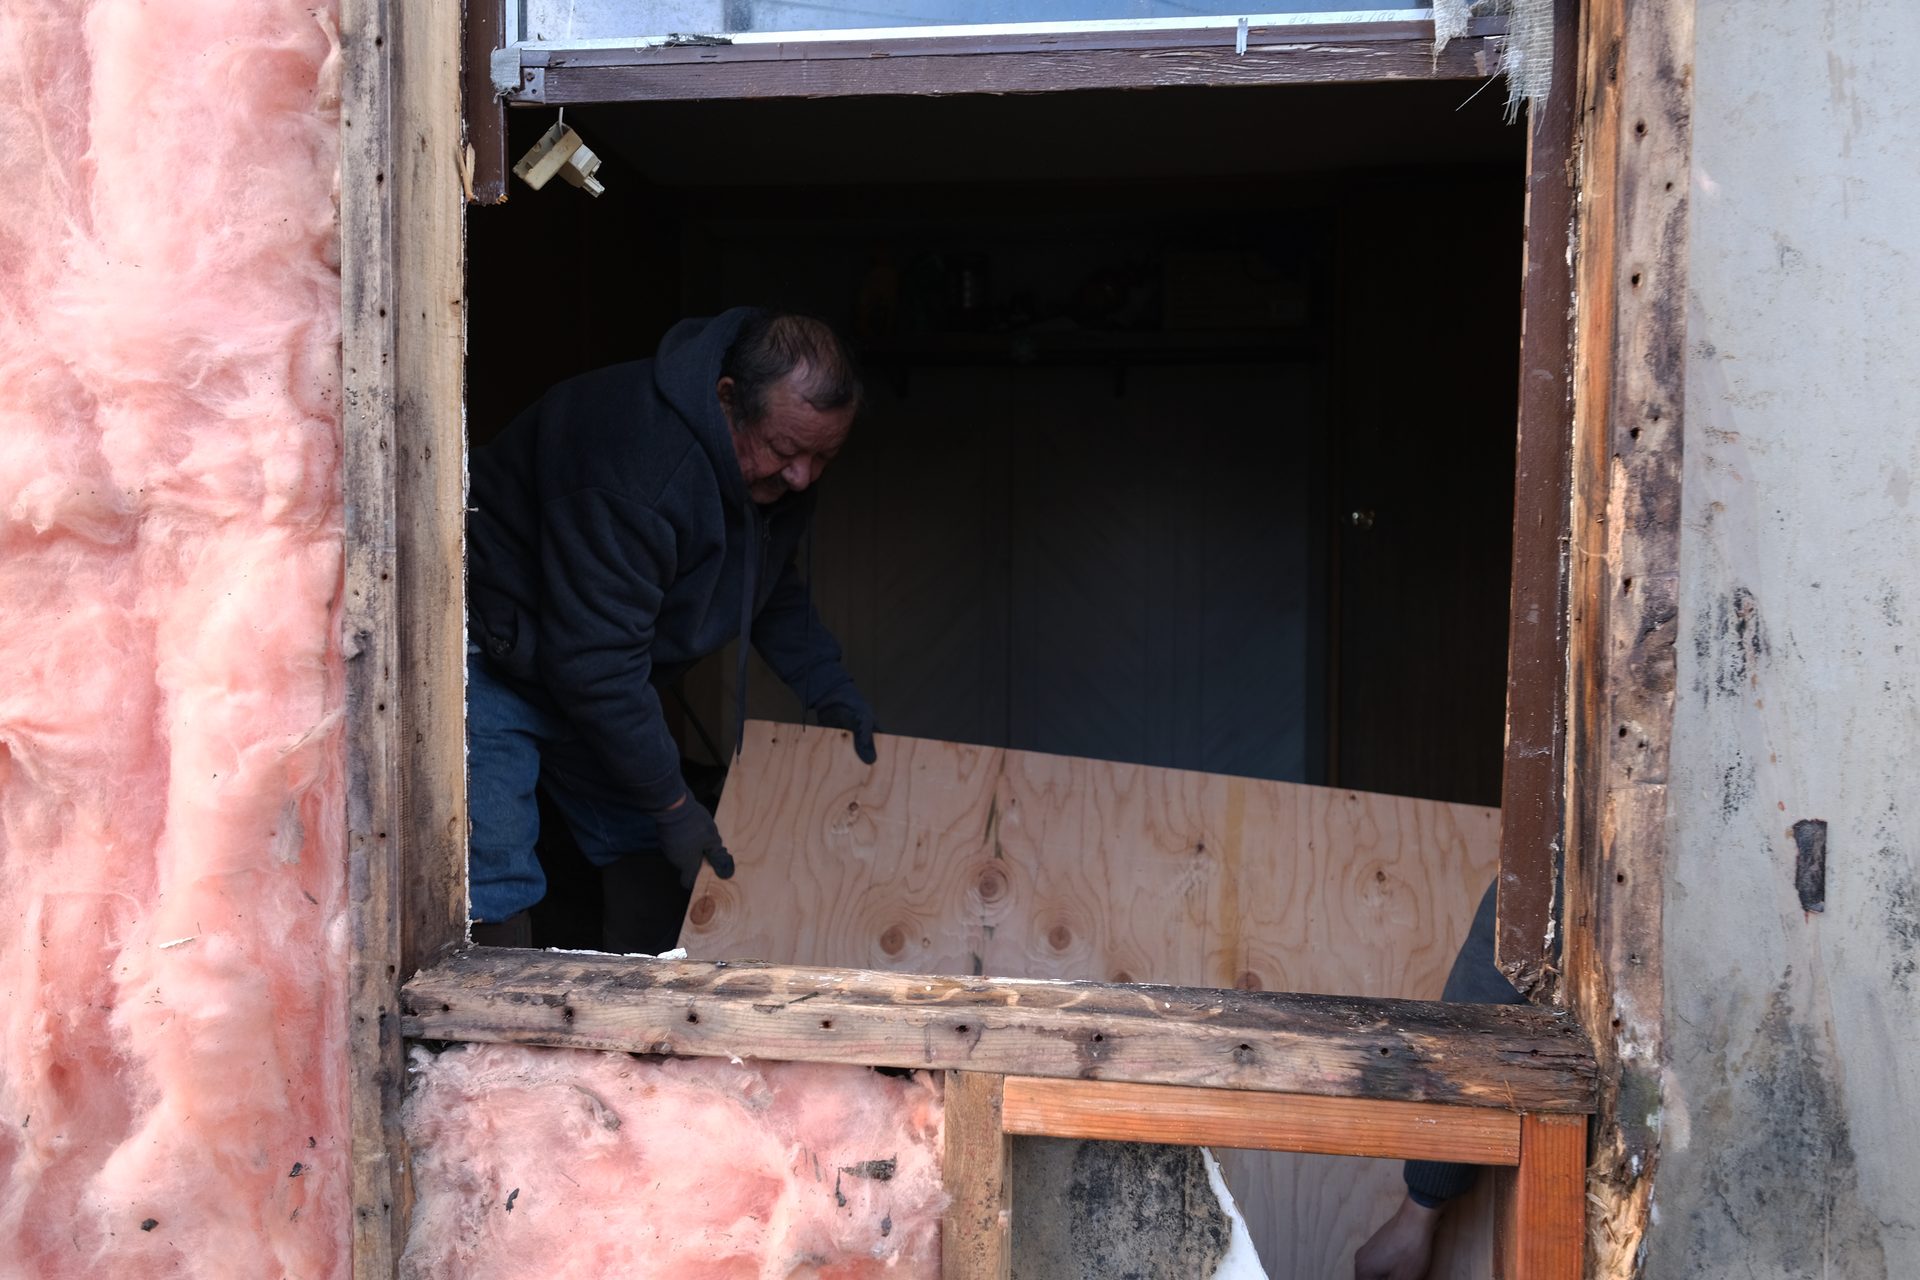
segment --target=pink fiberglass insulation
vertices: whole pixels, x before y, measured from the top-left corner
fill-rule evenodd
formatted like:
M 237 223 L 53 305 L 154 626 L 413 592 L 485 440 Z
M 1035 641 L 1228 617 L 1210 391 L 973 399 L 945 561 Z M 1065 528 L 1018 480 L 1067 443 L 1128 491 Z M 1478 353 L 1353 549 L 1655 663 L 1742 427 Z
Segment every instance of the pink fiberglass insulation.
M 650 1059 L 608 1052 L 468 1045 L 435 1056 L 415 1049 L 406 1121 L 418 1198 L 401 1270 L 405 1280 L 550 1280 L 615 1276 L 625 1280 L 856 1280 L 939 1276 L 941 1105 L 925 1074 L 898 1079 L 857 1067 L 783 1063 L 735 1064 L 723 1059 Z
M 326 0 L 6 0 L 0 7 L 0 597 L 0 1267 L 9 1276 L 329 1277 L 347 1274 L 347 1121 L 344 1082 L 344 801 L 336 608 L 342 573 L 335 203 L 339 61 Z

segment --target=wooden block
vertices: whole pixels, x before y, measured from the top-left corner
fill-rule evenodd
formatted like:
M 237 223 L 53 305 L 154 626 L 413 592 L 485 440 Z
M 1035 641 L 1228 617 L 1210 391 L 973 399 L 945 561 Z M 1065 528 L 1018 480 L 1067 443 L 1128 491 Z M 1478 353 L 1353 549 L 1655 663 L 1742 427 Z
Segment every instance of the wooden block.
M 943 1181 L 951 1200 L 942 1222 L 942 1275 L 945 1280 L 1009 1280 L 1011 1261 L 1011 1178 L 1009 1142 L 1002 1121 L 1002 1076 L 949 1070 L 945 1080 Z
M 1476 1006 L 1276 993 L 932 976 L 475 947 L 417 976 L 406 985 L 403 1034 L 417 1038 L 535 1044 L 654 1053 L 850 1063 L 1408 1101 L 1581 1113 L 1593 1107 L 1595 1071 L 1586 1039 L 1563 1016 L 1531 1006 Z
M 1521 1116 L 1504 1110 L 1318 1096 L 1194 1089 L 1157 1085 L 1012 1077 L 1004 1085 L 1004 1125 L 1008 1133 L 1143 1142 L 1506 1165 L 1519 1163 Z
M 725 882 L 703 869 L 680 941 L 693 956 L 927 973 L 1000 975 L 1436 999 L 1498 859 L 1498 810 L 1341 790 L 881 735 L 876 766 L 861 765 L 842 731 L 750 721 L 718 815 L 738 872 Z
M 1495 1255 L 1497 1280 L 1578 1280 L 1582 1277 L 1586 1196 L 1586 1120 L 1585 1116 L 1528 1114 L 1522 1117 L 1520 1162 L 1517 1171 L 1499 1177 L 1499 1234 Z

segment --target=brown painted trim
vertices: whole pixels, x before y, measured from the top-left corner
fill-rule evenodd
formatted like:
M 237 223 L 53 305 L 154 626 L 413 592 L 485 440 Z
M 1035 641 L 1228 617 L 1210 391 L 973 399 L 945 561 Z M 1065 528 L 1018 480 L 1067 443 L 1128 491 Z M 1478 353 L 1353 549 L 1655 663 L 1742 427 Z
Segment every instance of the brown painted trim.
M 563 54 L 528 51 L 523 55 L 523 90 L 514 103 L 556 105 L 596 102 L 725 98 L 1030 92 L 1193 85 L 1215 86 L 1485 78 L 1495 62 L 1485 37 L 1454 40 L 1435 62 L 1429 24 L 1404 24 L 1427 28 L 1426 35 L 1371 33 L 1365 38 L 1251 45 L 1243 56 L 1214 34 L 1206 46 L 1101 47 L 1000 50 L 982 46 L 918 51 L 890 47 L 870 52 L 807 47 L 804 57 L 767 57 L 763 51 L 789 46 L 735 46 L 751 54 L 700 56 L 686 49 L 587 51 Z
M 1555 0 L 1554 86 L 1547 102 L 1529 106 L 1526 245 L 1515 495 L 1506 746 L 1502 790 L 1502 839 L 1496 962 L 1519 990 L 1552 997 L 1551 973 L 1557 966 L 1559 865 L 1563 842 L 1568 562 L 1567 533 L 1573 403 L 1571 246 L 1575 205 L 1571 161 L 1576 125 L 1578 29 L 1577 0 Z
M 464 36 L 464 96 L 466 145 L 470 150 L 470 167 L 466 176 L 467 196 L 473 202 L 485 205 L 501 203 L 507 198 L 508 161 L 505 104 L 494 92 L 491 77 L 491 53 L 504 46 L 506 0 L 468 0 Z

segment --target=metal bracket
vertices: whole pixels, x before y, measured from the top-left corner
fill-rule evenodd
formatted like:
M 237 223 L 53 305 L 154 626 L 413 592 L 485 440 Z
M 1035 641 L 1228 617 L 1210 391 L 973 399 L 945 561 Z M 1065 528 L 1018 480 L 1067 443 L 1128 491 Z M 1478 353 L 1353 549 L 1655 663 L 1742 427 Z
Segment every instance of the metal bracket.
M 523 66 L 520 70 L 520 84 L 518 92 L 512 95 L 516 101 L 545 103 L 545 67 Z

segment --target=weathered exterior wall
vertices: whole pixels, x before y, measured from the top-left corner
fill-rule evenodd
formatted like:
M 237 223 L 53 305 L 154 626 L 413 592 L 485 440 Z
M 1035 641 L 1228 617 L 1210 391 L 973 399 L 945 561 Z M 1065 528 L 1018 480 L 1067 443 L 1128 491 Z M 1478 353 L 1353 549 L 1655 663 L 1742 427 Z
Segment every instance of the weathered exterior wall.
M 1872 1277 L 1920 1275 L 1920 665 L 1920 419 L 1920 35 L 1907 6 L 1888 1 L 1700 0 L 1697 29 L 1680 664 L 1669 817 L 1671 846 L 1664 921 L 1668 1052 L 1660 1163 L 1647 1276 Z M 1796 892 L 1794 822 L 1829 823 L 1824 913 L 1805 911 Z

